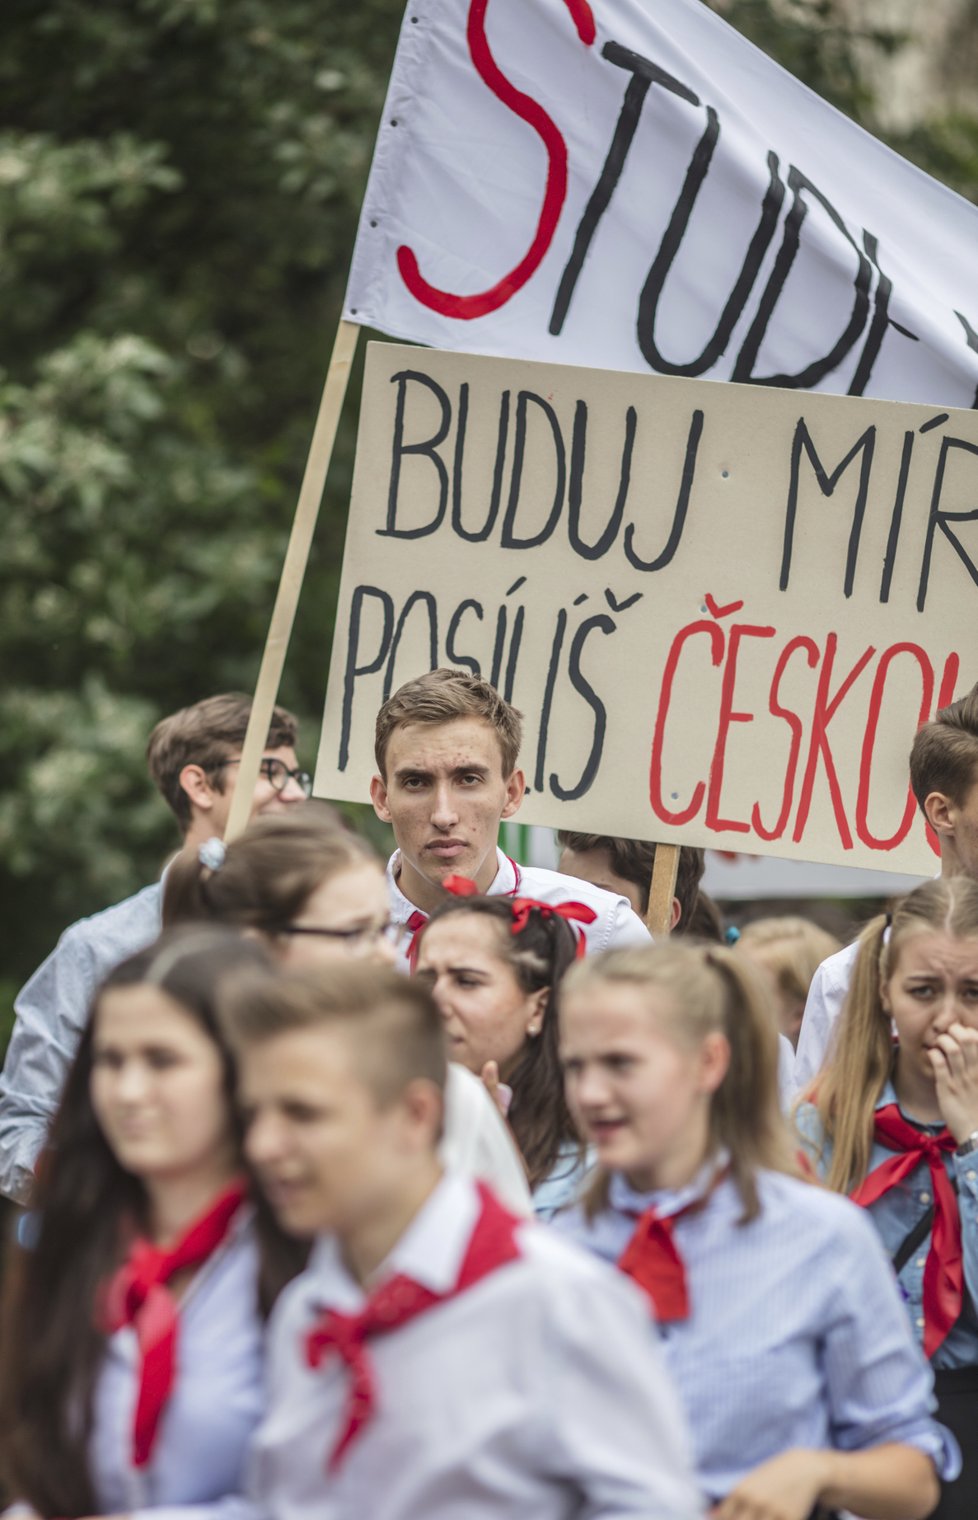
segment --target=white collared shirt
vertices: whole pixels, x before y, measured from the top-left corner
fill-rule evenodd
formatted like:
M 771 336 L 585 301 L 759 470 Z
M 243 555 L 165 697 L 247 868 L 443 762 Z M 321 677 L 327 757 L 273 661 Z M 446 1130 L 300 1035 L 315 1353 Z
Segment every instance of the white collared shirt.
M 541 867 L 518 865 L 497 848 L 497 872 L 485 895 L 525 896 L 554 905 L 577 900 L 593 909 L 597 916 L 591 924 L 574 925 L 575 931 L 583 929 L 587 951 L 592 953 L 609 949 L 650 944 L 649 931 L 625 898 L 583 880 Z M 401 853 L 396 850 L 388 862 L 387 877 L 391 903 L 391 918 L 396 925 L 405 924 L 417 909 L 403 894 L 396 879 Z
M 527 1221 L 518 1232 L 521 1256 L 451 1299 L 368 1343 L 376 1397 L 375 1414 L 348 1449 L 337 1473 L 326 1475 L 326 1462 L 344 1424 L 350 1373 L 336 1356 L 311 1371 L 304 1358 L 304 1335 L 325 1308 L 355 1314 L 365 1303 L 365 1293 L 344 1268 L 335 1240 L 318 1241 L 308 1270 L 288 1287 L 273 1315 L 269 1336 L 269 1410 L 254 1443 L 257 1500 L 278 1520 L 608 1520 L 693 1520 L 703 1512 L 689 1473 L 688 1439 L 649 1324 L 647 1305 L 632 1284 L 540 1226 Z M 478 1214 L 479 1200 L 471 1181 L 448 1174 L 442 1179 L 375 1277 L 404 1273 L 438 1294 L 453 1288 Z
M 449 1062 L 445 1091 L 444 1128 L 438 1155 L 444 1166 L 471 1178 L 487 1182 L 510 1211 L 526 1217 L 532 1210 L 531 1195 L 523 1162 L 509 1128 L 481 1079 L 457 1062 Z

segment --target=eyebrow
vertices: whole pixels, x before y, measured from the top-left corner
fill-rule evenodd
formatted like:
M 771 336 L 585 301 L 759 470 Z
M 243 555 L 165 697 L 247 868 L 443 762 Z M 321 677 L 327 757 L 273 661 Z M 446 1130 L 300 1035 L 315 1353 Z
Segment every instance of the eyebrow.
M 399 782 L 410 778 L 431 779 L 433 772 L 429 769 L 418 766 L 404 766 L 394 770 L 394 779 Z M 478 775 L 483 778 L 490 774 L 490 767 L 476 763 L 459 765 L 452 768 L 449 774 L 453 777 L 464 775 Z

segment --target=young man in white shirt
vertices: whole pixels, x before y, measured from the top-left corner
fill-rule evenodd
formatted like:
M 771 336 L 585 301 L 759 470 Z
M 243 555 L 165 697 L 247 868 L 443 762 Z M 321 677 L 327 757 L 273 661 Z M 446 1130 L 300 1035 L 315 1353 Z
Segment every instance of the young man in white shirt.
M 160 931 L 162 882 L 157 880 L 130 897 L 66 928 L 55 948 L 27 982 L 15 1001 L 16 1019 L 0 1081 L 0 1192 L 23 1204 L 29 1203 L 35 1162 L 42 1147 L 97 986 L 116 965 L 154 940 Z M 146 753 L 150 775 L 179 824 L 185 848 L 198 849 L 208 838 L 223 837 L 251 706 L 250 697 L 230 692 L 206 698 L 161 720 L 151 734 Z M 291 712 L 274 708 L 260 775 L 254 790 L 252 816 L 286 809 L 308 797 L 312 780 L 299 768 L 295 753 L 297 723 Z
M 375 753 L 377 768 L 369 793 L 379 819 L 392 825 L 398 848 L 388 866 L 394 920 L 416 929 L 444 896 L 444 880 L 454 874 L 473 880 L 481 893 L 524 896 L 551 903 L 580 900 L 595 910 L 595 921 L 584 928 L 588 951 L 649 942 L 649 933 L 625 897 L 553 871 L 515 864 L 497 846 L 499 823 L 517 813 L 525 791 L 525 776 L 517 765 L 522 733 L 521 716 L 488 682 L 465 671 L 441 667 L 405 684 L 383 704 L 377 719 Z
M 281 1225 L 291 1234 L 315 1237 L 310 1265 L 279 1299 L 269 1328 L 268 1412 L 255 1438 L 253 1498 L 275 1520 L 470 1520 L 692 1520 L 703 1512 L 690 1477 L 687 1439 L 642 1296 L 622 1276 L 591 1260 L 540 1225 L 514 1219 L 482 1186 L 441 1170 L 437 1157 L 445 1067 L 442 1021 L 428 989 L 388 970 L 352 964 L 327 979 L 248 976 L 227 987 L 221 1012 L 239 1057 L 247 1152 Z
M 914 738 L 909 761 L 911 788 L 924 817 L 935 834 L 940 851 L 940 876 L 965 874 L 978 881 L 978 683 L 966 695 L 938 712 L 933 720 L 921 726 Z M 827 1055 L 832 1032 L 845 1000 L 859 946 L 854 942 L 831 956 L 818 967 L 809 990 L 795 1057 L 794 1080 L 799 1092 L 817 1075 Z

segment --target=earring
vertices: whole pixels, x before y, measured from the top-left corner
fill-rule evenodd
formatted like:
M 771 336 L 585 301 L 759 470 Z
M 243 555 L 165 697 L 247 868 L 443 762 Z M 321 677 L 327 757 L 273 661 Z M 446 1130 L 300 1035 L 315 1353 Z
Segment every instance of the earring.
M 527 1026 L 527 1033 L 528 1037 L 537 1037 L 540 1032 L 540 1026 L 535 1024 Z

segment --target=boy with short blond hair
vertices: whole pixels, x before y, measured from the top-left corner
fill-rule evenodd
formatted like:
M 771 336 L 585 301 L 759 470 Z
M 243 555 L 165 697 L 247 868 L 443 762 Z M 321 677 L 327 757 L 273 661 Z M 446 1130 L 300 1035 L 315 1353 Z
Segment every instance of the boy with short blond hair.
M 692 1483 L 677 1400 L 662 1367 L 646 1303 L 627 1281 L 534 1223 L 514 1219 L 483 1186 L 441 1171 L 437 1158 L 445 1059 L 439 1014 L 426 988 L 383 969 L 360 965 L 340 968 L 327 984 L 301 977 L 250 977 L 226 988 L 222 1016 L 239 1056 L 248 1154 L 279 1221 L 291 1233 L 316 1238 L 309 1266 L 278 1301 L 269 1332 L 269 1409 L 255 1441 L 255 1499 L 277 1520 L 603 1520 L 694 1520 L 702 1511 Z

